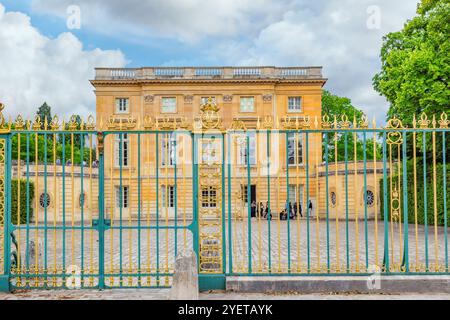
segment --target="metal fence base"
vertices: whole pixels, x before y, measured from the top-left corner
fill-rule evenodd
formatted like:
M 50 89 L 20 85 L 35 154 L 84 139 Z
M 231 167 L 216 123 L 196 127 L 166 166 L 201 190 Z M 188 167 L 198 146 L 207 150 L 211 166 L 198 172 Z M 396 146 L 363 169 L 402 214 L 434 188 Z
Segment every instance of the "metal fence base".
M 305 277 L 289 276 L 247 276 L 227 277 L 226 283 L 227 291 L 246 293 L 277 293 L 324 294 L 350 293 L 369 294 L 395 294 L 418 293 L 450 293 L 450 276 L 446 275 L 395 275 L 391 276 L 363 275 L 343 275 L 341 276 L 309 276 Z
M 226 278 L 224 274 L 210 275 L 205 275 L 199 274 L 199 290 L 200 292 L 204 291 L 213 290 L 225 290 L 226 288 Z
M 11 291 L 9 277 L 8 275 L 1 275 L 0 278 L 0 292 L 9 292 Z

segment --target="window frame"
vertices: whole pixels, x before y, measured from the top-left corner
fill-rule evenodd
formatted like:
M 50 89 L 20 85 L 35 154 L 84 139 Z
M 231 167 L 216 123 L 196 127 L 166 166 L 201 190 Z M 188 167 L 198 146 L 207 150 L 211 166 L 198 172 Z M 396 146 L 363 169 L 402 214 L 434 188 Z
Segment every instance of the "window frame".
M 304 150 L 303 145 L 304 147 L 304 141 L 303 134 L 301 133 L 292 132 L 288 133 L 288 147 L 286 151 L 287 162 L 289 167 L 302 166 L 305 164 Z M 292 137 L 294 148 L 294 163 L 290 163 L 290 143 L 291 137 Z M 298 134 L 299 136 L 297 143 L 299 143 L 296 148 L 295 146 L 295 135 Z M 295 154 L 296 149 L 300 153 Z M 299 159 L 300 157 L 301 161 L 299 163 Z
M 177 153 L 177 143 L 175 134 L 170 134 L 170 136 L 168 139 L 167 135 L 163 135 L 161 139 L 161 144 L 160 148 L 161 154 L 160 166 L 164 168 L 167 167 L 174 167 L 177 162 L 176 160 L 177 158 L 176 151 Z M 169 164 L 166 164 L 166 148 L 170 149 L 168 150 Z
M 130 202 L 129 187 L 128 185 L 124 185 L 120 186 L 121 185 L 116 185 L 115 188 L 115 205 L 116 209 L 129 209 L 130 207 Z M 121 193 L 120 188 L 122 188 L 122 195 L 121 197 L 120 191 Z M 122 203 L 120 203 L 120 200 L 122 200 Z
M 127 168 L 129 167 L 130 159 L 130 154 L 129 150 L 130 142 L 130 137 L 128 133 L 118 133 L 113 136 L 115 136 L 114 143 L 114 164 L 115 168 Z M 122 159 L 120 157 L 120 149 L 122 152 Z M 121 142 L 120 135 L 124 135 Z M 122 148 L 120 148 L 120 144 L 122 141 Z M 122 160 L 122 166 L 121 167 L 120 160 Z
M 256 101 L 255 96 L 240 96 L 239 111 L 241 113 L 255 113 L 256 111 Z M 242 103 L 243 99 L 252 99 L 253 101 L 253 106 L 252 110 L 243 110 L 242 107 Z
M 245 143 L 237 145 L 237 165 L 240 166 L 248 166 L 252 167 L 257 165 L 257 153 L 256 136 L 256 132 L 250 132 L 248 133 L 249 139 L 249 149 L 250 155 L 247 155 L 247 134 L 242 136 L 245 140 Z
M 161 100 L 160 107 L 160 113 L 163 114 L 176 114 L 178 109 L 178 100 L 176 96 L 162 96 L 160 102 Z M 164 111 L 164 101 L 167 99 L 174 99 L 175 103 L 174 104 L 174 110 L 172 111 Z
M 167 185 L 167 189 L 169 193 L 168 207 L 166 208 L 173 209 L 175 208 L 175 186 L 173 185 Z M 161 199 L 163 207 L 165 208 L 166 202 L 166 185 L 161 185 Z
M 130 98 L 128 97 L 115 97 L 115 114 L 129 114 L 130 112 Z M 120 105 L 120 101 L 122 100 L 126 100 L 127 101 L 126 106 L 125 105 L 126 110 L 121 110 L 119 109 L 123 107 Z M 119 105 L 118 103 L 119 101 Z
M 287 112 L 290 113 L 302 113 L 303 111 L 303 97 L 301 96 L 288 96 L 287 107 Z M 290 110 L 290 103 L 289 103 L 291 99 L 298 99 L 296 98 L 300 99 L 299 107 L 298 111 L 297 109 L 292 110 L 291 108 Z

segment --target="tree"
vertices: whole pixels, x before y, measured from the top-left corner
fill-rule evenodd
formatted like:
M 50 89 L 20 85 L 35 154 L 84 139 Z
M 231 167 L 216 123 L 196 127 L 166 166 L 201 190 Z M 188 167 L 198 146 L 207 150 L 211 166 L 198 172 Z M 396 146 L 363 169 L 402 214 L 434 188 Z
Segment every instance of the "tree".
M 51 108 L 45 101 L 43 105 L 41 105 L 41 106 L 36 113 L 40 118 L 41 124 L 42 122 L 41 128 L 44 129 L 45 122 L 46 120 L 48 124 L 50 124 L 52 120 L 51 109 Z
M 324 90 L 322 97 L 322 106 L 323 114 L 329 116 L 331 122 L 333 122 L 335 117 L 338 122 L 342 120 L 342 116 L 346 115 L 349 121 L 353 122 L 355 118 L 357 122 L 361 121 L 362 117 L 365 114 L 359 109 L 354 106 L 349 98 L 335 95 L 326 90 Z M 354 146 L 355 138 L 353 133 L 349 132 L 346 134 L 339 132 L 337 136 L 338 161 L 345 161 L 345 146 L 347 140 L 347 160 L 354 160 Z M 356 135 L 356 143 L 357 157 L 359 160 L 363 160 L 364 154 L 364 139 L 366 143 L 365 147 L 366 153 L 367 160 L 373 159 L 374 154 L 373 149 L 373 135 L 368 133 L 365 134 L 365 140 L 364 138 L 364 134 L 360 134 Z M 335 159 L 335 134 L 333 133 L 328 135 L 328 161 L 333 162 Z M 323 154 L 325 158 L 326 138 L 325 133 L 323 136 Z M 380 144 L 378 146 L 377 151 L 377 157 L 379 160 L 381 153 Z
M 373 79 L 374 88 L 389 101 L 391 105 L 388 112 L 388 117 L 398 116 L 405 123 L 411 123 L 413 115 L 425 112 L 429 115 L 434 114 L 438 115 L 445 111 L 449 112 L 450 98 L 450 92 L 448 85 L 450 78 L 450 20 L 450 0 L 423 0 L 418 4 L 417 16 L 407 22 L 401 31 L 390 33 L 383 38 L 383 45 L 381 51 L 381 58 L 382 66 L 381 70 Z

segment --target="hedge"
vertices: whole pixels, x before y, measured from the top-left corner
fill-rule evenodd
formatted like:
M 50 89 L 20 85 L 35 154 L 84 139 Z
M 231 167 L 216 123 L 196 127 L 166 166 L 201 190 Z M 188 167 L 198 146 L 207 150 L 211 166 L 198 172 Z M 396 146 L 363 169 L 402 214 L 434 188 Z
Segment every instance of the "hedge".
M 437 221 L 440 226 L 445 225 L 444 198 L 444 194 L 443 165 L 439 163 L 436 167 Z M 418 224 L 425 224 L 425 210 L 423 172 L 423 167 L 417 165 L 417 216 Z M 426 174 L 427 214 L 427 219 L 428 225 L 434 225 L 434 210 L 433 167 L 428 165 Z M 414 223 L 415 219 L 414 207 L 414 175 L 412 167 L 408 164 L 407 185 L 408 207 L 408 219 L 409 223 Z M 450 165 L 446 165 L 446 184 L 447 190 L 446 194 L 447 200 L 447 221 L 449 227 L 450 225 L 450 218 L 449 214 L 450 204 Z M 383 178 L 380 181 L 380 198 L 381 218 L 384 218 Z M 400 177 L 401 183 L 399 192 L 401 213 L 403 222 L 404 213 L 403 202 L 403 177 Z M 388 217 L 390 221 L 390 196 L 391 196 L 389 175 L 387 178 L 387 185 Z M 392 175 L 393 184 L 398 181 L 398 175 Z
M 27 180 L 20 180 L 20 224 L 25 224 L 27 221 Z M 12 197 L 12 205 L 11 207 L 12 223 L 17 225 L 18 215 L 18 186 L 19 180 L 15 179 L 11 183 Z M 29 209 L 29 216 L 30 222 L 33 215 L 33 202 L 35 190 L 34 183 L 30 181 L 29 184 L 29 195 L 28 199 Z

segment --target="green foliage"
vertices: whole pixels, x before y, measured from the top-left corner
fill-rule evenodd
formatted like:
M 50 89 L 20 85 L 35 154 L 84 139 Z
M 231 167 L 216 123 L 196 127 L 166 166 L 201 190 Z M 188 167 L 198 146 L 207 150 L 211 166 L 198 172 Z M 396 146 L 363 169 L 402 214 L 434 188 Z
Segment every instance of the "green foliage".
M 373 80 L 375 90 L 387 98 L 391 105 L 388 113 L 388 117 L 396 116 L 403 120 L 404 124 L 411 124 L 413 115 L 425 112 L 430 116 L 434 114 L 439 115 L 444 111 L 448 112 L 450 103 L 450 91 L 448 86 L 450 75 L 450 0 L 422 0 L 418 7 L 418 15 L 407 22 L 402 31 L 390 33 L 384 37 L 381 52 L 382 67 L 380 73 L 376 74 Z
M 20 157 L 19 154 L 19 135 L 15 134 L 12 138 L 12 159 L 16 160 L 20 159 L 32 163 L 36 162 L 36 154 L 38 162 L 42 162 L 53 163 L 54 155 L 55 134 L 48 132 L 42 132 L 38 134 L 20 134 Z M 65 162 L 72 160 L 72 139 L 73 141 L 73 159 L 75 164 L 81 164 L 82 160 L 89 162 L 89 149 L 86 145 L 88 138 L 86 134 L 80 134 L 75 131 L 73 134 L 69 132 L 65 134 L 56 134 L 56 158 L 63 162 L 63 150 Z M 41 118 L 42 126 L 42 130 L 44 127 L 44 119 L 46 118 L 49 125 L 51 121 L 51 108 L 45 103 L 38 109 L 37 114 Z M 81 130 L 82 118 L 78 115 L 74 115 L 77 125 L 76 130 Z M 92 152 L 93 160 L 96 160 L 96 152 Z M 65 123 L 65 130 L 69 130 L 69 124 Z M 82 141 L 84 148 L 84 153 L 82 156 Z M 37 138 L 37 149 L 36 146 L 36 136 Z
M 417 167 L 417 218 L 418 224 L 425 224 L 425 198 L 424 191 L 426 186 L 426 197 L 427 221 L 428 225 L 434 225 L 434 189 L 433 168 L 428 165 L 426 175 L 426 185 L 423 181 L 423 168 L 419 164 Z M 436 167 L 436 189 L 437 199 L 436 203 L 437 207 L 437 219 L 438 225 L 444 225 L 445 220 L 444 201 L 444 192 L 443 165 L 439 163 Z M 409 223 L 414 223 L 415 219 L 414 184 L 414 174 L 411 164 L 408 164 L 407 186 L 408 204 L 408 219 Z M 447 188 L 446 192 L 447 204 L 447 218 L 450 202 L 450 192 L 448 189 L 450 185 L 450 166 L 447 165 L 446 172 L 446 182 Z M 389 179 L 388 175 L 387 186 L 388 217 L 390 221 L 390 205 L 391 193 Z M 381 197 L 380 205 L 382 219 L 383 217 L 383 208 L 384 204 L 383 191 L 383 181 L 381 178 L 380 183 Z M 403 223 L 403 189 L 400 190 L 400 200 L 402 220 Z M 398 175 L 394 174 L 392 177 L 394 183 L 398 181 Z M 403 177 L 400 177 L 401 181 L 401 185 L 403 188 Z M 450 221 L 447 223 L 450 225 Z
M 22 180 L 15 179 L 11 181 L 11 192 L 12 190 L 11 199 L 12 200 L 11 213 L 12 223 L 16 225 L 18 224 L 18 210 L 19 206 L 18 188 L 20 182 L 20 224 L 25 224 L 27 221 L 27 201 L 29 208 L 29 220 L 30 222 L 33 215 L 33 201 L 35 194 L 35 190 L 34 183 L 30 181 L 28 185 L 29 192 L 28 190 L 29 197 L 27 199 L 27 180 Z
M 345 114 L 352 123 L 355 118 L 357 122 L 362 120 L 363 112 L 354 106 L 349 98 L 337 96 L 332 94 L 324 89 L 322 97 L 322 106 L 323 114 L 330 116 L 330 121 L 334 121 L 335 116 L 338 123 Z M 345 151 L 346 139 L 347 141 L 348 160 L 354 160 L 354 141 L 355 141 L 353 133 L 350 132 L 346 135 L 339 132 L 337 147 L 338 161 L 345 161 Z M 328 161 L 333 162 L 335 159 L 335 134 L 328 134 Z M 363 160 L 364 154 L 364 138 L 363 134 L 356 135 L 356 148 L 358 160 Z M 373 135 L 366 133 L 366 157 L 368 160 L 373 159 L 374 155 L 373 144 Z M 377 159 L 381 159 L 381 145 L 377 143 L 376 153 L 377 155 Z M 326 143 L 324 134 L 323 141 L 323 154 L 325 158 L 325 151 Z
M 36 114 L 40 117 L 40 120 L 42 124 L 40 129 L 44 129 L 44 125 L 46 120 L 48 124 L 52 121 L 51 108 L 45 101 L 44 103 L 38 110 Z

